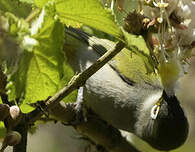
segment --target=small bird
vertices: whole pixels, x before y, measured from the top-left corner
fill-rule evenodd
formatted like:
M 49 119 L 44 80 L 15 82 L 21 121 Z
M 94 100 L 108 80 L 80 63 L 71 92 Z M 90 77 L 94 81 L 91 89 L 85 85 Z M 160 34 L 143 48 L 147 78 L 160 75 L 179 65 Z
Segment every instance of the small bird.
M 116 128 L 130 132 L 134 134 L 145 141 L 153 147 L 159 150 L 171 150 L 180 146 L 185 142 L 188 135 L 189 127 L 188 121 L 178 99 L 173 93 L 170 97 L 163 88 L 158 74 L 150 73 L 152 74 L 147 74 L 147 70 L 143 59 L 138 55 L 125 48 L 124 49 L 92 76 L 88 79 L 83 87 L 79 89 L 79 95 L 83 103 L 102 119 Z M 115 46 L 114 42 L 92 36 L 78 29 L 70 27 L 66 27 L 65 30 L 66 31 L 65 52 L 68 62 L 75 72 L 81 72 L 91 65 L 102 55 L 111 48 Z

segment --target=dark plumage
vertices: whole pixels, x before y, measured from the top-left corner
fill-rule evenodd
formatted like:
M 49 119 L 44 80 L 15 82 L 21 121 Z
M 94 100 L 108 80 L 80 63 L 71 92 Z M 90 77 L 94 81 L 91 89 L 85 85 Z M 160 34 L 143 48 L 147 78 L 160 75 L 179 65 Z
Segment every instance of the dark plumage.
M 174 149 L 180 146 L 185 142 L 188 135 L 189 126 L 188 123 L 187 119 L 181 106 L 176 96 L 170 96 L 172 97 L 167 96 L 166 92 L 164 91 L 163 90 L 162 100 L 160 104 L 160 108 L 156 119 L 152 119 L 147 115 L 145 115 L 145 121 L 146 121 L 145 125 L 139 124 L 142 129 L 141 128 L 141 133 L 138 133 L 140 138 L 141 138 L 146 141 L 153 147 L 160 150 L 167 150 Z

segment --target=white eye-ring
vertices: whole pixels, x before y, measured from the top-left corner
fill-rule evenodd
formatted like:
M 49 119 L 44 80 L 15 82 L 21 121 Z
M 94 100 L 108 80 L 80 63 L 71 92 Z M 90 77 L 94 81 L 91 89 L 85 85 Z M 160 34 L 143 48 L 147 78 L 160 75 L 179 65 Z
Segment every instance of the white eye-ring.
M 159 105 L 154 105 L 151 110 L 151 117 L 152 119 L 156 119 L 159 111 L 160 107 Z

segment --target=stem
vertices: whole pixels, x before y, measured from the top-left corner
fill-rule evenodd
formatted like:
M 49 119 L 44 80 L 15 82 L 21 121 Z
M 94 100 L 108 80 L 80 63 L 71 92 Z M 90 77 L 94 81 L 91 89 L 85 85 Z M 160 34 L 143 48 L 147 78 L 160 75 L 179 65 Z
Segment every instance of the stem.
M 35 9 L 29 14 L 31 15 L 27 16 L 28 17 L 24 20 L 27 22 L 30 22 L 39 15 L 40 11 L 40 9 Z
M 130 143 L 123 137 L 122 137 L 120 132 L 119 130 L 114 128 L 103 121 L 99 118 L 92 116 L 90 117 L 88 117 L 87 121 L 77 125 L 76 128 L 81 134 L 86 136 L 96 143 L 97 144 L 101 145 L 106 148 L 109 152 L 141 152 L 138 150 Z
M 38 120 L 42 116 L 44 112 L 43 111 L 44 110 L 48 111 L 52 114 L 57 117 L 63 122 L 70 122 L 75 118 L 76 114 L 75 106 L 70 106 L 69 104 L 61 103 L 60 101 L 69 94 L 76 89 L 85 84 L 86 80 L 90 77 L 102 67 L 111 59 L 125 47 L 124 43 L 120 41 L 116 45 L 113 49 L 107 52 L 102 56 L 92 65 L 87 69 L 81 73 L 78 74 L 72 78 L 68 85 L 63 88 L 53 96 L 47 100 L 46 100 L 44 105 L 42 107 L 42 111 L 37 108 L 33 111 L 27 115 L 29 122 L 30 123 L 34 123 L 34 121 Z M 101 145 L 111 152 L 139 152 L 136 148 L 123 137 L 121 136 L 120 132 L 116 129 L 109 125 L 99 118 L 90 117 L 87 121 L 80 124 L 74 125 L 77 130 L 84 135 L 85 135 L 91 139 L 97 144 Z
M 125 44 L 121 41 L 119 41 L 114 48 L 108 51 L 102 56 L 92 65 L 87 69 L 81 73 L 78 74 L 73 77 L 68 84 L 68 85 L 63 88 L 53 96 L 50 98 L 45 102 L 45 106 L 42 107 L 43 110 L 47 111 L 52 108 L 59 103 L 59 102 L 73 91 L 78 88 L 84 85 L 87 79 L 90 77 L 102 67 L 111 59 L 125 47 Z M 28 114 L 29 121 L 32 123 L 37 120 L 42 116 L 43 112 L 38 109 L 35 109 L 35 110 Z
M 13 152 L 26 152 L 27 150 L 27 139 L 28 129 L 28 125 L 26 121 L 25 116 L 24 116 L 20 123 L 15 127 L 17 128 L 14 128 L 14 130 L 19 132 L 21 134 L 22 138 L 20 143 L 14 146 L 13 147 Z
M 96 144 L 99 145 L 103 146 L 107 151 L 112 152 L 141 152 L 133 146 L 133 144 L 126 140 L 126 138 L 122 136 L 119 130 L 115 128 L 108 124 L 92 113 L 88 113 L 87 117 L 87 121 L 81 121 L 80 123 L 73 125 L 78 132 L 85 136 L 86 136 Z M 74 120 L 73 118 L 75 118 L 76 112 L 74 104 L 71 106 L 62 102 L 61 102 L 51 109 L 50 113 L 60 121 L 64 122 L 65 124 L 70 122 Z
M 89 78 L 102 67 L 111 59 L 125 47 L 125 45 L 121 40 L 120 43 L 119 41 L 113 49 L 107 52 L 102 56 L 92 65 L 89 68 L 75 76 L 73 78 L 68 84 L 67 86 L 46 101 L 46 106 L 49 108 L 54 107 L 52 106 L 60 102 L 63 98 L 76 89 L 84 85 L 87 79 Z

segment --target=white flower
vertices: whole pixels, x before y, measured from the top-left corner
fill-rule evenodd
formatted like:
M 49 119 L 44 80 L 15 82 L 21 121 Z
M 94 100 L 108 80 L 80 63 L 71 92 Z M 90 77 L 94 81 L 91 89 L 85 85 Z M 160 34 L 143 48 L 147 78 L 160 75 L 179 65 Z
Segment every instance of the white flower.
M 31 30 L 30 28 L 31 35 L 35 35 L 41 27 L 43 22 L 44 22 L 45 10 L 44 8 L 43 8 L 39 16 L 32 24 Z
M 169 90 L 174 90 L 177 84 L 178 79 L 187 71 L 186 64 L 186 60 L 190 57 L 191 53 L 190 48 L 191 50 L 192 45 L 195 41 L 195 2 L 192 0 L 153 0 L 152 3 L 145 3 L 143 9 L 144 15 L 152 20 L 156 19 L 155 20 L 159 22 L 156 25 L 158 29 L 157 38 L 159 43 L 156 47 L 159 53 L 158 60 L 162 69 L 166 71 L 166 68 L 172 70 L 172 74 L 169 73 L 165 74 L 160 73 L 161 77 L 163 77 L 162 82 L 164 87 L 167 92 L 172 92 Z M 171 64 L 166 64 L 169 62 L 171 61 Z M 163 66 L 163 62 L 165 65 L 167 66 Z
M 195 41 L 195 10 L 195 2 L 191 0 L 187 0 L 183 1 L 180 1 L 176 10 L 176 15 L 181 17 L 184 18 L 184 22 L 182 24 L 186 26 L 187 28 L 183 30 L 177 28 L 176 30 L 176 34 L 180 39 L 180 45 L 184 46 L 185 45 L 189 45 L 193 42 Z
M 24 48 L 28 50 L 28 51 L 32 51 L 33 47 L 37 45 L 38 45 L 38 41 L 35 39 L 27 35 L 28 36 L 25 36 L 22 43 L 23 47 Z
M 169 3 L 166 3 L 162 0 L 160 1 L 162 2 L 157 2 L 153 1 L 153 5 L 156 7 L 160 8 L 164 8 L 168 7 Z
M 162 13 L 161 11 L 164 10 L 166 10 L 166 12 L 168 15 L 169 16 L 177 6 L 178 2 L 178 0 L 153 0 L 153 7 L 152 7 L 149 5 L 146 4 L 150 4 L 147 2 L 145 2 L 146 5 L 143 5 L 143 9 L 144 15 L 150 18 L 151 19 L 160 17 Z M 163 19 L 167 18 L 164 15 Z

